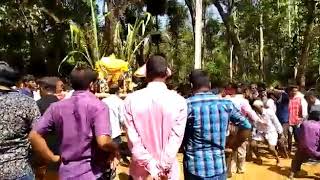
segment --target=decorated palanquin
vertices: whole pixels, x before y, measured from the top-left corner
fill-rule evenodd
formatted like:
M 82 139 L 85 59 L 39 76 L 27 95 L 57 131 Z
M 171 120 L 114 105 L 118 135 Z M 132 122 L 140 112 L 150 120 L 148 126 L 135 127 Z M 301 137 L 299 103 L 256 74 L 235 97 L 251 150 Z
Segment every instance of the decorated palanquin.
M 117 84 L 121 89 L 123 94 L 127 92 L 127 90 L 131 90 L 132 84 L 131 72 L 129 70 L 129 66 L 128 62 L 125 61 L 120 59 L 117 59 L 113 53 L 111 56 L 105 57 L 95 63 L 95 68 L 99 75 L 99 84 L 100 88 L 99 88 L 101 93 L 107 93 L 108 91 L 108 87 L 112 85 L 113 84 Z

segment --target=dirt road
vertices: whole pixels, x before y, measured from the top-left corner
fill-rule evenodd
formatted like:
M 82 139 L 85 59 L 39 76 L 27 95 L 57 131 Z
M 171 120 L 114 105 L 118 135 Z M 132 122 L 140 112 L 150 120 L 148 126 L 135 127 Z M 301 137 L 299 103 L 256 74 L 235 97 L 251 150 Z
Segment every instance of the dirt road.
M 234 176 L 230 179 L 233 180 L 284 180 L 288 179 L 289 169 L 291 162 L 291 160 L 287 159 L 288 160 L 282 159 L 281 160 L 281 167 L 275 167 L 276 163 L 274 159 L 270 159 L 273 157 L 268 156 L 264 157 L 264 161 L 262 166 L 249 162 L 246 163 L 246 173 L 244 174 L 234 174 Z M 303 165 L 302 170 L 301 176 L 296 179 L 314 179 L 318 178 L 320 180 L 320 164 L 314 164 L 308 163 Z M 121 166 L 118 170 L 118 177 L 116 177 L 120 180 L 127 180 L 128 178 L 128 168 L 122 167 Z M 183 155 L 179 154 L 178 158 L 181 165 L 181 173 L 182 171 L 182 156 Z M 183 179 L 183 177 L 180 178 Z
M 274 159 L 270 159 L 273 158 L 267 155 L 264 159 L 263 165 L 259 165 L 249 162 L 246 163 L 246 174 L 235 174 L 230 180 L 284 180 L 288 179 L 289 169 L 291 160 L 287 159 L 281 159 L 281 167 L 276 167 L 275 165 L 276 163 Z M 301 180 L 308 180 L 315 179 L 320 180 L 320 164 L 312 163 L 307 163 L 302 166 L 302 171 L 298 179 Z M 119 166 L 117 174 L 117 180 L 128 180 L 128 167 Z M 46 180 L 58 180 L 57 173 L 53 172 L 49 172 Z M 181 165 L 181 173 L 182 171 L 182 154 L 178 154 L 178 159 Z M 183 174 L 180 178 L 183 179 Z

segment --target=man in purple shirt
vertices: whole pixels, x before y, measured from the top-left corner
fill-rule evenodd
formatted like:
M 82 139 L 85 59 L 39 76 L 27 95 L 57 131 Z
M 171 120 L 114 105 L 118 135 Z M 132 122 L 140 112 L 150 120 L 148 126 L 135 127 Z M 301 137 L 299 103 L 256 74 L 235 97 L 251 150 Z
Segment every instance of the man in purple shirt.
M 53 103 L 35 125 L 29 136 L 33 149 L 45 160 L 54 162 L 61 161 L 59 172 L 60 179 L 92 180 L 101 179 L 105 179 L 108 173 L 107 169 L 110 157 L 114 155 L 116 151 L 116 146 L 112 143 L 109 116 L 109 112 L 106 105 L 104 104 L 91 93 L 89 89 L 97 79 L 97 74 L 90 69 L 78 68 L 72 71 L 70 79 L 72 87 L 75 91 L 71 98 L 59 102 Z M 55 131 L 58 137 L 60 156 L 54 155 L 47 145 L 43 137 L 51 131 Z

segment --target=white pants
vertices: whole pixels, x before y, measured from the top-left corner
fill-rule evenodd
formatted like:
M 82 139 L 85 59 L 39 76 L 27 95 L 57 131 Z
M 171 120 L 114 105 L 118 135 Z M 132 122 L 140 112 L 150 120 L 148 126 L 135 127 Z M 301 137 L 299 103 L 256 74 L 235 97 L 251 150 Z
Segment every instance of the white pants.
M 256 141 L 262 141 L 266 140 L 267 141 L 269 145 L 274 146 L 276 146 L 278 141 L 278 133 L 276 132 L 270 132 L 266 133 L 254 131 L 253 134 L 253 135 L 252 139 Z

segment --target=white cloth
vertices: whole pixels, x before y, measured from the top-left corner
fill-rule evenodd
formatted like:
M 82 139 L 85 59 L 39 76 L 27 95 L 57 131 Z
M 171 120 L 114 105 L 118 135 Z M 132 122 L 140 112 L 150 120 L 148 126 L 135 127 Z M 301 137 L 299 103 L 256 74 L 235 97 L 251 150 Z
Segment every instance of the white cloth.
M 270 109 L 263 108 L 263 112 L 262 115 L 260 115 L 266 122 L 267 120 L 267 127 L 265 131 L 261 131 L 255 130 L 253 132 L 253 140 L 260 141 L 266 139 L 270 145 L 276 145 L 277 143 L 278 138 L 278 134 L 282 134 L 283 133 L 283 129 L 274 111 Z
M 276 115 L 276 113 L 269 109 L 265 109 L 264 107 L 262 117 L 265 121 L 267 121 L 268 126 L 265 132 L 266 133 L 271 133 L 275 132 L 279 134 L 282 134 L 283 132 L 283 128 Z
M 253 131 L 253 135 L 252 139 L 256 141 L 262 141 L 266 140 L 267 141 L 269 145 L 274 146 L 276 146 L 278 141 L 278 134 L 274 132 L 272 133 L 266 133 L 255 131 Z
M 69 99 L 72 95 L 74 91 L 75 90 L 71 90 L 67 92 L 64 99 Z
M 276 113 L 277 108 L 276 107 L 275 101 L 273 99 L 269 98 L 266 103 L 267 108 L 271 109 L 272 111 Z
M 305 98 L 304 99 L 304 94 L 301 93 L 301 92 L 297 92 L 299 93 L 295 96 L 298 97 L 302 98 L 301 99 L 302 116 L 302 118 L 305 120 L 307 120 L 308 116 L 308 104 Z
M 109 109 L 110 121 L 112 133 L 112 138 L 115 138 L 121 135 L 121 124 L 125 123 L 124 122 L 124 101 L 118 96 L 113 94 L 108 97 L 103 99 L 102 102 L 103 102 L 107 105 Z
M 35 101 L 37 101 L 41 99 L 40 93 L 39 89 L 38 91 L 33 91 L 33 96 L 35 97 L 33 97 Z

